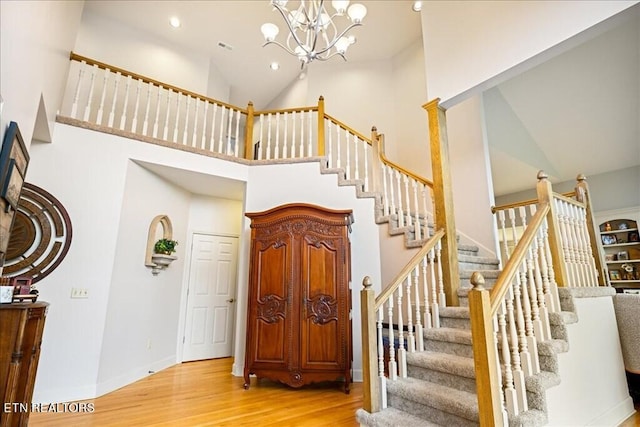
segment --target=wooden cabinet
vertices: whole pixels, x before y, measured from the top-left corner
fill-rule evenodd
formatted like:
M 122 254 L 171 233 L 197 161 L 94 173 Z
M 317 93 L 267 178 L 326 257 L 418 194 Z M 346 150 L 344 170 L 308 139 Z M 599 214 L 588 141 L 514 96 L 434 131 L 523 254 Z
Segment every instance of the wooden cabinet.
M 246 214 L 251 220 L 251 244 L 248 300 L 246 353 L 244 372 L 245 388 L 249 387 L 249 375 L 254 374 L 259 378 L 268 378 L 296 387 L 319 381 L 343 380 L 345 389 L 348 394 L 351 380 L 352 347 L 350 314 L 351 304 L 349 284 L 350 280 L 350 253 L 348 233 L 353 220 L 351 210 L 332 210 L 308 204 L 288 204 L 263 212 Z
M 5 405 L 0 412 L 0 426 L 27 426 L 40 351 L 41 343 L 48 303 L 44 302 L 27 303 L 0 304 L 0 397 Z M 9 409 L 5 406 L 9 404 Z
M 605 253 L 605 260 L 608 272 L 610 285 L 619 290 L 628 289 L 640 289 L 640 238 L 638 226 L 638 222 L 634 220 L 626 218 L 617 218 L 604 221 L 599 225 L 601 242 Z

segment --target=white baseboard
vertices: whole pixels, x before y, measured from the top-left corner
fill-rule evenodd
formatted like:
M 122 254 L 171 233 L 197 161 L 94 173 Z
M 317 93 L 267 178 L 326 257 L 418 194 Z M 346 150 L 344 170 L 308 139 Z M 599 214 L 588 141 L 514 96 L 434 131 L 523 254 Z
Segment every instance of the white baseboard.
M 625 420 L 635 413 L 634 405 L 630 396 L 612 408 L 587 424 L 589 426 L 616 426 L 621 424 Z
M 97 384 L 96 387 L 96 397 L 98 397 L 123 387 L 157 372 L 167 368 L 175 364 L 175 355 L 170 355 L 172 356 L 154 362 L 149 365 L 138 367 L 127 372 L 119 376 Z
M 96 396 L 96 384 L 79 387 L 68 387 L 44 390 L 39 390 L 36 386 L 32 400 L 32 403 L 39 404 L 52 404 L 68 402 L 73 402 L 95 398 Z

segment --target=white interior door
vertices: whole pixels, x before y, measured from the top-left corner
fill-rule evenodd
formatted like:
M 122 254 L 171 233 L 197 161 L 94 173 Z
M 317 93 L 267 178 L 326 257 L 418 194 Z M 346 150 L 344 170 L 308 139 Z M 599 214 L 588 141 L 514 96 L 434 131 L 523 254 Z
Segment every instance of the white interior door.
M 187 301 L 187 313 L 184 336 L 183 361 L 189 361 L 232 356 L 232 343 L 235 312 L 235 296 L 237 265 L 237 255 L 238 237 L 232 237 L 194 233 L 192 246 Z

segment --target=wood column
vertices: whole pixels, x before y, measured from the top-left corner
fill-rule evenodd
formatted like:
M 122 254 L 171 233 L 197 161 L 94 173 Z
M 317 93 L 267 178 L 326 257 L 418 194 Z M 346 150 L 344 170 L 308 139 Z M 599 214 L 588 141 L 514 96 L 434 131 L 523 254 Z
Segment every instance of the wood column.
M 445 229 L 445 234 L 442 240 L 442 261 L 443 277 L 447 306 L 458 306 L 459 271 L 457 236 L 453 205 L 453 195 L 450 171 L 445 109 L 439 105 L 439 97 L 423 106 L 428 115 L 431 155 L 431 159 L 433 178 L 436 230 Z
M 475 370 L 476 374 L 476 389 L 478 398 L 480 427 L 503 426 L 501 390 L 499 386 L 498 367 L 498 359 L 494 342 L 490 296 L 489 291 L 484 288 L 485 280 L 479 272 L 473 272 L 471 279 L 473 289 L 468 293 Z
M 247 109 L 247 116 L 245 128 L 245 151 L 244 158 L 248 160 L 253 160 L 253 136 L 254 114 L 254 107 L 252 102 L 249 102 Z
M 606 264 L 603 258 L 603 252 L 601 245 L 599 230 L 593 215 L 593 211 L 590 199 L 588 184 L 585 175 L 579 174 L 576 179 L 577 183 L 575 189 L 577 200 L 585 205 L 587 227 L 589 235 L 591 251 L 595 261 L 595 266 L 598 276 L 598 282 L 600 286 L 607 286 L 608 282 L 607 277 L 607 273 L 605 269 Z
M 317 113 L 318 117 L 318 156 L 323 157 L 325 154 L 325 136 L 324 117 L 325 113 L 324 102 L 324 97 L 320 95 L 318 103 L 318 109 Z
M 366 276 L 363 280 L 363 288 L 360 293 L 361 301 L 362 352 L 363 364 L 363 408 L 370 413 L 380 412 L 380 388 L 378 387 L 377 362 L 377 341 L 375 299 L 375 294 L 370 277 Z
M 536 188 L 539 203 L 548 203 L 549 207 L 549 213 L 547 214 L 548 232 L 549 245 L 552 259 L 553 267 L 555 274 L 555 279 L 558 286 L 565 287 L 569 283 L 568 278 L 567 267 L 565 262 L 562 248 L 561 231 L 556 208 L 553 198 L 553 190 L 547 174 L 544 171 L 540 170 L 537 175 L 538 182 Z

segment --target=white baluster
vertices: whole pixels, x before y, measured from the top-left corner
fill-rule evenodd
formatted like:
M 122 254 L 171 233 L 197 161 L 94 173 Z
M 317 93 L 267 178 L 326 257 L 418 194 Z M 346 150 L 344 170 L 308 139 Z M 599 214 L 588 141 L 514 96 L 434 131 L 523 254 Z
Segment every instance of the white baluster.
M 428 253 L 428 257 L 429 269 L 431 280 L 431 317 L 432 315 L 431 323 L 434 328 L 440 328 L 439 306 L 438 303 L 439 300 L 438 295 L 438 282 L 439 280 L 436 273 L 436 252 L 434 247 Z
M 442 261 L 441 254 L 442 242 L 443 241 L 439 240 L 435 247 L 436 251 L 436 258 L 438 277 L 438 289 L 439 291 L 438 296 L 439 298 L 438 302 L 441 307 L 446 307 L 446 296 L 444 290 L 443 276 L 442 269 Z
M 416 321 L 415 326 L 415 338 L 416 344 L 415 349 L 418 351 L 424 351 L 423 328 L 421 318 L 421 311 L 419 289 L 419 264 L 416 264 L 412 276 L 412 283 L 414 288 L 415 302 L 415 317 Z
M 299 153 L 299 157 L 304 157 L 304 111 L 300 111 L 300 138 Z
M 276 119 L 276 131 L 275 136 L 274 155 L 274 159 L 279 159 L 280 153 L 280 146 L 279 148 L 280 142 L 280 112 L 276 112 L 275 121 Z
M 389 189 L 389 198 L 390 202 L 389 215 L 392 216 L 397 213 L 396 203 L 396 199 L 394 193 L 394 182 L 395 170 L 388 166 L 387 165 L 386 169 L 388 173 Z M 392 220 L 390 217 L 390 221 Z
M 308 123 L 308 127 L 307 125 L 308 131 L 307 152 L 307 157 L 311 157 L 313 154 L 313 148 L 312 144 L 313 140 L 313 131 L 312 120 L 313 112 L 310 110 L 307 115 Z
M 390 216 L 390 207 L 389 202 L 390 198 L 387 186 L 387 177 L 388 173 L 387 170 L 387 166 L 378 159 L 373 161 L 379 161 L 381 165 L 381 171 L 383 187 L 383 216 Z
M 173 89 L 169 88 L 167 95 L 166 109 L 164 126 L 163 129 L 163 135 L 162 139 L 166 141 L 168 140 L 169 121 L 170 115 L 171 96 L 173 93 Z
M 268 161 L 271 157 L 271 146 L 272 124 L 272 114 L 268 112 L 267 119 L 267 139 L 266 154 L 266 158 Z
M 283 147 L 283 151 L 282 156 L 284 159 L 288 158 L 288 121 L 289 113 L 284 113 L 284 126 Z
M 136 98 L 135 104 L 134 113 L 132 121 L 131 132 L 136 132 L 137 130 L 138 112 L 139 109 L 140 95 L 142 80 L 138 78 L 138 83 L 136 87 L 136 93 L 135 100 Z
M 213 108 L 211 124 L 210 138 L 209 145 L 209 150 L 213 152 L 215 151 L 215 141 L 216 121 L 218 105 L 217 103 L 213 103 Z
M 292 128 L 291 149 L 291 158 L 295 158 L 296 156 L 296 113 L 294 110 L 292 113 Z
M 235 141 L 233 153 L 236 158 L 239 157 L 239 140 L 240 136 L 239 131 L 240 133 L 239 126 L 241 117 L 241 113 L 240 110 L 236 110 L 236 122 L 235 137 Z
M 425 328 L 429 329 L 433 327 L 432 318 L 429 299 L 430 289 L 428 278 L 427 270 L 428 266 L 428 260 L 426 254 L 422 259 L 420 265 L 421 265 L 422 279 L 422 287 L 424 302 L 423 307 L 423 323 Z
M 128 106 L 129 97 L 129 93 L 131 81 L 131 76 L 127 76 L 126 78 L 125 93 L 124 100 L 124 104 L 120 121 L 120 130 L 124 130 L 126 122 L 126 117 Z
M 192 141 L 191 145 L 192 147 L 196 147 L 197 143 L 197 133 L 199 117 L 199 111 L 200 99 L 196 97 L 195 99 L 195 103 L 194 122 L 192 136 Z M 204 134 L 204 128 L 203 130 L 203 136 Z
M 121 76 L 120 72 L 116 72 L 116 78 L 114 84 L 114 88 L 112 100 L 112 104 L 109 115 L 108 122 L 108 127 L 111 128 L 113 127 L 115 118 L 115 108 L 117 101 L 117 99 L 119 84 Z
M 158 87 L 156 105 L 156 110 L 153 128 L 152 132 L 152 136 L 153 138 L 157 138 L 159 127 L 160 110 L 161 102 L 161 96 L 163 92 L 163 88 L 164 87 L 160 86 Z
M 407 364 L 406 360 L 405 337 L 404 331 L 403 312 L 403 306 L 402 302 L 403 298 L 403 286 L 398 286 L 396 291 L 397 297 L 397 310 L 398 332 L 398 358 L 399 376 L 403 378 L 407 378 Z
M 416 180 L 412 180 L 412 185 L 415 210 L 415 217 L 414 222 L 415 226 L 414 230 L 415 234 L 415 239 L 419 241 L 422 237 L 421 223 L 419 214 L 418 193 L 417 188 L 418 184 Z
M 341 142 L 340 129 L 338 125 L 334 124 L 335 129 L 336 133 L 336 163 L 335 168 L 340 169 L 341 167 L 341 162 L 342 146 Z
M 409 186 L 408 181 L 409 179 L 407 175 L 403 173 L 402 175 L 405 193 L 406 213 L 406 225 L 409 227 L 413 226 L 412 225 L 411 206 L 409 194 Z
M 206 145 L 207 126 L 208 116 L 208 111 L 210 103 L 208 100 L 204 100 L 203 124 L 202 131 L 202 135 L 201 139 L 200 148 L 204 150 Z
M 498 336 L 501 343 L 500 348 L 501 350 L 504 394 L 508 413 L 514 416 L 518 415 L 518 400 L 513 381 L 513 375 L 511 363 L 511 359 L 509 349 L 509 341 L 506 330 L 505 311 L 504 302 L 503 300 L 497 314 L 497 320 L 499 333 Z
M 190 94 L 187 94 L 187 104 L 186 108 L 184 125 L 183 129 L 182 144 L 186 146 L 188 139 L 188 129 L 190 113 L 190 110 L 192 98 Z
M 233 110 L 229 107 L 228 114 L 227 136 L 227 141 L 225 153 L 224 154 L 230 155 L 232 151 L 231 150 L 231 141 L 232 129 Z
M 411 288 L 412 284 L 411 279 L 411 274 L 408 274 L 405 280 L 406 282 L 406 291 L 407 313 L 407 352 L 415 352 L 416 346 L 414 331 L 413 318 L 411 303 Z
M 405 226 L 404 213 L 404 208 L 403 204 L 402 197 L 401 173 L 397 170 L 395 170 L 395 181 L 397 188 L 397 199 L 398 209 L 397 213 L 398 225 L 401 229 Z
M 383 331 L 383 326 L 384 316 L 383 305 L 377 309 L 377 319 L 376 323 L 377 331 L 377 338 L 378 346 L 377 344 L 378 358 L 378 376 L 380 389 L 381 403 L 382 409 L 387 407 L 386 378 L 384 371 L 384 354 Z
M 350 154 L 351 150 L 350 135 L 349 131 L 345 129 L 345 140 L 346 156 L 345 163 L 346 161 L 345 168 L 345 179 L 350 181 L 351 177 L 351 167 L 352 169 L 351 160 L 351 156 Z
M 97 125 L 101 125 L 104 112 L 104 106 L 107 90 L 108 80 L 110 73 L 110 69 L 106 68 L 104 72 L 103 82 L 102 89 L 101 98 L 97 114 L 96 123 Z
M 150 107 L 151 91 L 151 90 L 153 86 L 151 82 L 148 83 L 147 94 L 147 101 L 145 111 L 144 121 L 143 124 L 142 135 L 146 136 L 147 135 L 148 127 L 148 120 Z
M 260 118 L 259 122 L 260 126 L 260 138 L 258 148 L 258 159 L 261 160 L 262 158 L 262 151 L 264 143 L 263 129 L 264 115 L 265 114 L 260 114 Z
M 365 141 L 363 141 L 364 153 L 363 152 L 364 170 L 364 191 L 368 193 L 370 186 L 369 179 L 368 166 L 368 162 L 369 154 L 370 152 L 368 143 Z
M 359 171 L 359 138 L 355 135 L 353 135 L 354 158 L 354 179 L 358 181 L 360 176 Z
M 224 142 L 224 123 L 225 115 L 227 111 L 227 107 L 223 105 L 222 107 L 222 111 L 220 113 L 220 133 L 218 136 L 218 153 L 222 154 L 223 152 L 222 150 Z
M 89 92 L 83 118 L 83 121 L 89 121 L 90 114 L 91 110 L 91 105 L 93 101 L 93 95 L 95 82 L 95 78 L 97 67 L 96 65 L 92 66 L 90 79 Z
M 79 70 L 78 79 L 76 84 L 76 88 L 74 94 L 71 112 L 71 117 L 76 118 L 77 111 L 79 100 L 80 87 L 82 82 L 85 71 L 84 68 L 87 62 L 83 61 L 79 65 Z
M 505 311 L 506 318 L 508 319 L 508 331 L 509 341 L 502 344 L 510 348 L 511 370 L 514 387 L 516 392 L 517 404 L 518 411 L 527 411 L 528 405 L 526 395 L 525 377 L 522 368 L 522 362 L 520 358 L 518 336 L 516 325 L 513 302 L 514 297 L 513 286 L 513 281 L 502 303 L 502 307 Z
M 537 343 L 532 313 L 533 306 L 530 299 L 527 278 L 527 261 L 523 260 L 519 270 L 520 276 L 519 286 L 521 294 L 525 327 L 526 343 L 530 358 L 531 358 L 531 373 L 524 373 L 527 376 L 539 373 L 539 360 L 537 350 Z
M 176 92 L 176 112 L 174 124 L 173 141 L 175 144 L 177 141 L 178 129 L 179 125 L 180 109 L 181 99 L 182 97 L 180 92 Z
M 390 295 L 387 301 L 388 313 L 388 325 L 389 354 L 388 371 L 388 375 L 389 379 L 393 381 L 397 380 L 397 375 L 398 367 L 395 358 L 395 344 L 394 329 L 393 310 L 394 306 L 393 295 Z
M 561 311 L 561 307 L 557 285 L 555 278 L 555 274 L 553 265 L 553 261 L 549 242 L 548 237 L 548 225 L 546 217 L 543 221 L 543 227 L 542 225 L 545 253 L 545 257 L 547 265 L 547 270 L 550 284 L 549 288 L 551 296 L 553 299 L 553 306 L 558 308 L 559 313 Z

